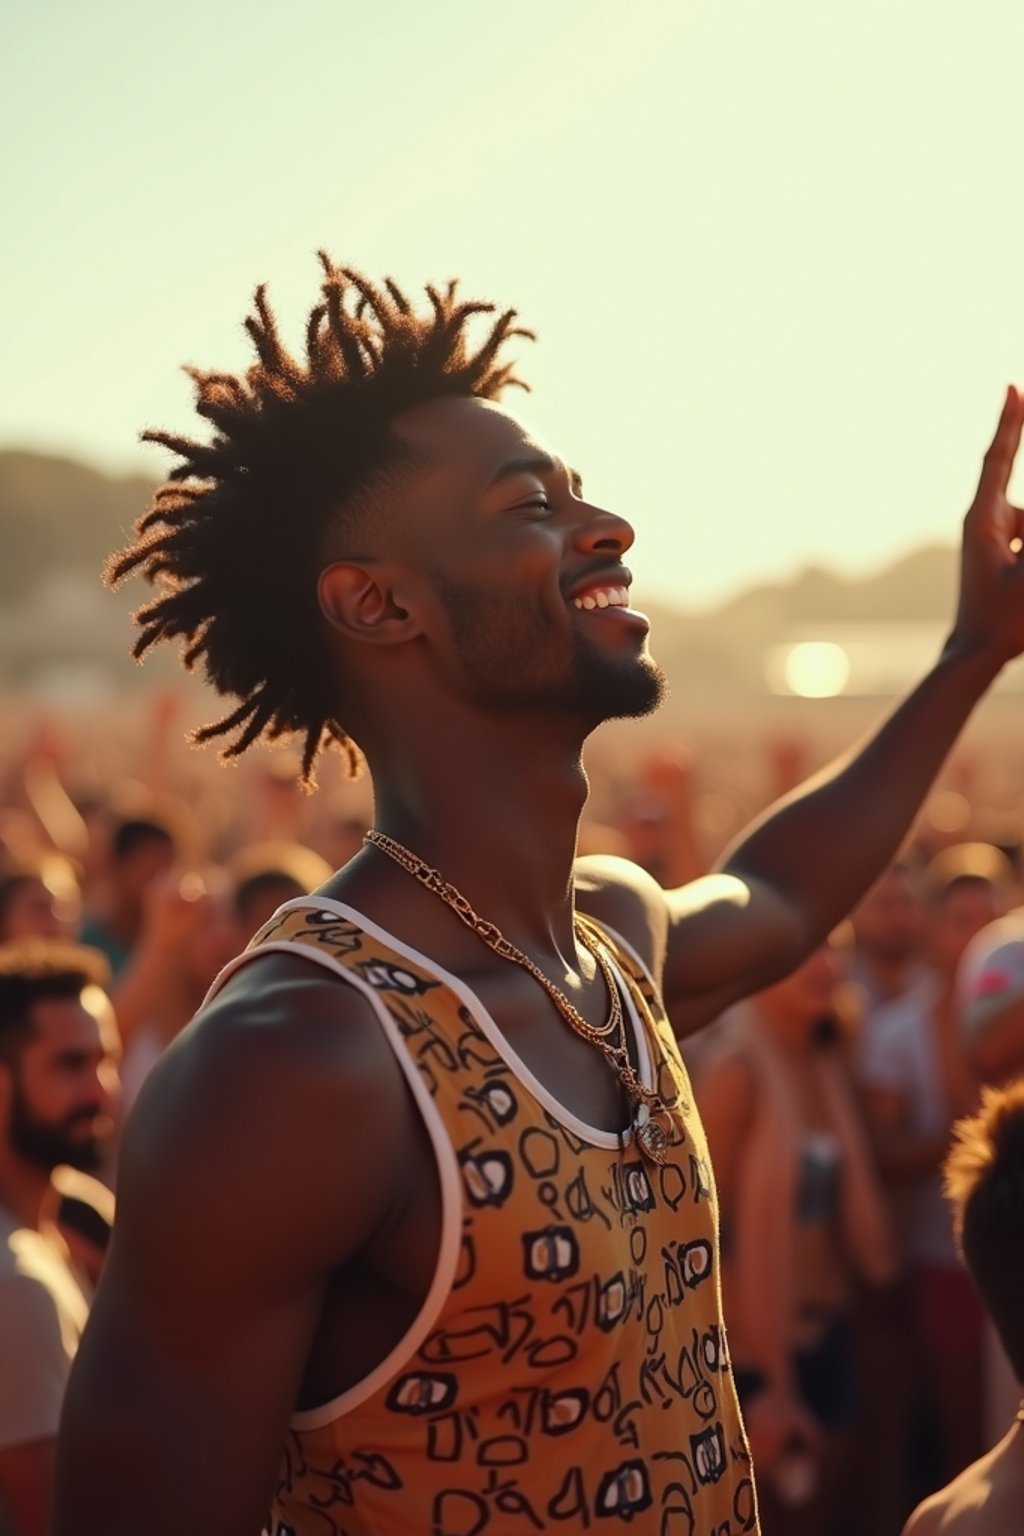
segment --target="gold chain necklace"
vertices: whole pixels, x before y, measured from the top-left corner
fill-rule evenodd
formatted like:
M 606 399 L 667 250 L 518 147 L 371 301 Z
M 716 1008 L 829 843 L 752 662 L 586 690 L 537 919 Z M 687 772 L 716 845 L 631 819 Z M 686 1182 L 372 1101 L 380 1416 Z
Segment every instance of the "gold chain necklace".
M 498 955 L 521 966 L 539 983 L 574 1032 L 604 1053 L 629 1096 L 633 1119 L 632 1132 L 642 1153 L 657 1165 L 665 1162 L 670 1139 L 660 1117 L 668 1114 L 659 1094 L 643 1085 L 629 1058 L 620 990 L 602 944 L 590 932 L 578 914 L 573 918 L 576 938 L 593 958 L 602 975 L 610 1000 L 609 1018 L 601 1027 L 590 1024 L 561 990 L 492 923 L 480 918 L 466 897 L 444 879 L 442 875 L 398 841 L 373 828 L 365 834 L 364 843 L 378 848 L 441 900 Z

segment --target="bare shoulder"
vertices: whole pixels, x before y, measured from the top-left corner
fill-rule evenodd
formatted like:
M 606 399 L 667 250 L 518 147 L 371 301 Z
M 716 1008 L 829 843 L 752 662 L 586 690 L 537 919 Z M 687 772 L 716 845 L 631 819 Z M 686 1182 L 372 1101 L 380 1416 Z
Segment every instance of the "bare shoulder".
M 165 1228 L 181 1223 L 192 1242 L 224 1230 L 225 1208 L 233 1211 L 235 1232 L 257 1208 L 263 1215 L 253 1226 L 284 1225 L 300 1251 L 307 1241 L 317 1247 L 310 1259 L 318 1269 L 339 1264 L 384 1216 L 389 1189 L 396 1187 L 411 1131 L 412 1113 L 404 1078 L 371 1003 L 360 991 L 305 959 L 275 953 L 255 958 L 240 969 L 167 1051 L 146 1083 L 129 1120 L 122 1153 L 119 1189 L 119 1223 L 150 1222 L 148 1213 L 159 1210 Z M 365 1178 L 356 1176 L 370 1146 L 377 1148 Z M 382 1140 L 374 1132 L 384 1118 L 396 1134 Z M 347 1213 L 344 1222 L 323 1219 L 334 1205 Z
M 946 1511 L 948 1502 L 946 1490 L 941 1490 L 921 1503 L 910 1516 L 900 1536 L 939 1536 L 943 1516 Z
M 624 858 L 608 855 L 588 855 L 577 860 L 574 869 L 576 902 L 579 909 L 611 928 L 631 945 L 659 984 L 663 975 L 668 936 L 669 916 L 664 891 L 655 879 L 639 866 Z

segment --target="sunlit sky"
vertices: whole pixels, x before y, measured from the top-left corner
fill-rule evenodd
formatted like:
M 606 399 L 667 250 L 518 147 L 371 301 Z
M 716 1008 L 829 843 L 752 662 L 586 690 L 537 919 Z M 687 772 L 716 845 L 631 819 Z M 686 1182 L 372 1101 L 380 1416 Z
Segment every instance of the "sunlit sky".
M 297 339 L 316 286 L 315 248 L 410 285 L 458 274 L 473 293 L 515 305 L 541 338 L 520 363 L 535 391 L 523 407 L 547 440 L 584 471 L 589 494 L 636 522 L 636 591 L 694 606 L 817 561 L 856 575 L 922 542 L 953 539 L 1007 381 L 1024 382 L 1024 0 L 384 0 L 357 5 L 350 0 L 181 0 L 159 8 L 127 0 L 1 0 L 5 40 L 0 61 L 0 247 L 3 353 L 0 444 L 79 455 L 107 469 L 162 472 L 163 455 L 135 441 L 145 423 L 190 427 L 190 389 L 176 365 L 243 366 L 247 354 L 239 323 L 255 281 L 267 279 L 287 333 Z

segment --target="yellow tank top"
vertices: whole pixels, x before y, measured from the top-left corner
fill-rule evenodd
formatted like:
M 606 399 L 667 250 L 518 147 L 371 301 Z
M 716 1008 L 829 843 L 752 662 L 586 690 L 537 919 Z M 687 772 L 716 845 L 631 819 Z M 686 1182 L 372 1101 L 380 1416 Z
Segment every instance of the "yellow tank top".
M 522 1063 L 470 989 L 427 959 L 339 902 L 305 902 L 281 908 L 235 965 L 270 949 L 302 950 L 370 1000 L 422 1115 L 437 1159 L 444 1215 L 434 1278 L 420 1314 L 396 1348 L 366 1379 L 331 1402 L 292 1416 L 267 1532 L 272 1536 L 508 1536 L 534 1532 L 630 1529 L 637 1536 L 733 1536 L 758 1530 L 752 1470 L 726 1349 L 720 1298 L 717 1202 L 704 1134 L 670 1026 L 650 977 L 622 941 L 594 924 L 620 980 L 644 1082 L 657 1085 L 670 1112 L 672 1145 L 664 1167 L 645 1161 L 628 1139 L 590 1127 L 566 1111 Z

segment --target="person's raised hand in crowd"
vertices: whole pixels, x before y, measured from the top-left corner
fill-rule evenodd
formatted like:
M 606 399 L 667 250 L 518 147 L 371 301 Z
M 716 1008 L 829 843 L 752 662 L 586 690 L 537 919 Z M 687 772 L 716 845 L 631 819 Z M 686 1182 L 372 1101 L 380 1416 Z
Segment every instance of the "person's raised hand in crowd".
M 196 871 L 176 865 L 151 883 L 144 894 L 142 930 L 136 948 L 112 991 L 120 1031 L 126 1052 L 139 1031 L 157 1019 L 169 993 L 176 991 L 177 978 L 184 966 L 185 957 L 205 924 L 212 917 L 213 903 L 203 876 Z

